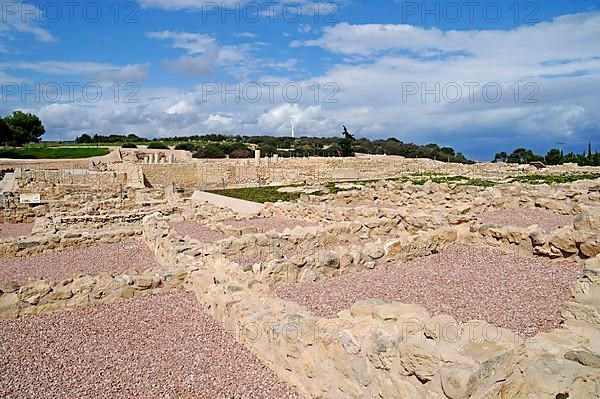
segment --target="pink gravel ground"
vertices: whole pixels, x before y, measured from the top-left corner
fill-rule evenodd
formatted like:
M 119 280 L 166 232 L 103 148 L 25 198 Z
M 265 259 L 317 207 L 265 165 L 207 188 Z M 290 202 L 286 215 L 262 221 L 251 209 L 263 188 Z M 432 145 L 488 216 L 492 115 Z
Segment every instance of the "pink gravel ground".
M 296 397 L 295 393 L 253 355 L 238 344 L 208 316 L 200 310 L 192 293 L 149 296 L 106 306 L 100 306 L 68 312 L 33 316 L 11 321 L 0 321 L 0 390 L 2 397 L 35 398 L 126 398 L 281 398 Z
M 496 249 L 459 245 L 455 245 L 437 254 L 421 258 L 385 269 L 373 270 L 331 278 L 324 281 L 298 284 L 276 288 L 276 295 L 303 305 L 319 316 L 332 317 L 340 311 L 348 308 L 361 299 L 379 298 L 383 300 L 424 305 L 432 314 L 450 314 L 460 322 L 472 320 L 484 320 L 493 325 L 509 329 L 525 337 L 557 327 L 561 320 L 559 309 L 561 304 L 569 298 L 569 285 L 581 275 L 581 267 L 575 263 L 564 262 L 556 263 L 504 253 Z
M 257 218 L 248 220 L 230 221 L 224 222 L 224 224 L 235 228 L 254 227 L 260 232 L 267 232 L 272 230 L 281 232 L 287 228 L 292 229 L 298 226 L 304 227 L 317 225 L 319 223 L 304 220 L 279 218 Z
M 25 236 L 29 235 L 31 232 L 34 224 L 0 224 L 0 240 L 10 238 Z
M 182 236 L 188 236 L 201 242 L 206 243 L 213 243 L 221 240 L 227 238 L 227 236 L 221 232 L 212 229 L 201 224 L 197 222 L 191 221 L 181 222 L 173 223 L 171 226 L 176 232 Z
M 72 249 L 59 252 L 44 254 L 21 258 L 0 258 L 0 285 L 13 281 L 24 284 L 30 278 L 42 278 L 52 281 L 56 281 L 72 277 L 80 273 L 95 274 L 101 272 L 117 274 L 133 269 L 141 271 L 157 267 L 159 263 L 155 261 L 154 255 L 144 242 L 138 241 L 129 241 L 121 243 L 101 245 L 90 247 Z
M 560 215 L 547 210 L 539 209 L 528 209 L 523 208 L 519 209 L 505 209 L 486 212 L 479 216 L 480 221 L 485 224 L 493 224 L 505 226 L 510 226 L 526 228 L 534 224 L 545 230 L 554 230 L 562 226 L 568 225 L 573 223 L 575 216 L 569 215 Z

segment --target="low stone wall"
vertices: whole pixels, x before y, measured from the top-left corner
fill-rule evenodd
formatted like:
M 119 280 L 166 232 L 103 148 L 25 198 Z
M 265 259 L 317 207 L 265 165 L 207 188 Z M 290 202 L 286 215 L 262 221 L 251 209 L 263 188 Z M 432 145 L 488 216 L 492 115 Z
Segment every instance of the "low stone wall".
M 209 250 L 200 243 L 178 237 L 170 229 L 167 221 L 154 214 L 144 222 L 144 234 L 165 263 L 194 264 L 198 269 L 191 274 L 192 287 L 203 307 L 219 321 L 222 326 L 252 351 L 284 380 L 298 388 L 301 393 L 309 397 L 338 398 L 395 397 L 435 398 L 500 397 L 521 398 L 592 397 L 600 392 L 600 370 L 592 353 L 600 350 L 592 343 L 600 334 L 600 308 L 597 300 L 600 283 L 600 258 L 589 259 L 584 277 L 573 286 L 574 298 L 563 306 L 565 326 L 524 341 L 512 332 L 478 321 L 459 324 L 451 316 L 443 315 L 432 316 L 420 306 L 376 301 L 361 301 L 331 320 L 317 317 L 301 306 L 273 296 L 271 286 L 279 283 L 274 274 L 263 274 L 248 270 L 222 256 L 220 245 Z M 421 233 L 422 243 L 412 248 L 435 248 L 435 230 Z M 409 245 L 392 246 L 401 253 L 410 252 Z M 304 267 L 322 270 L 322 265 L 308 264 Z M 465 232 L 458 231 L 458 239 L 463 239 Z M 259 245 L 250 238 L 248 245 Z M 457 231 L 446 226 L 445 231 Z
M 500 246 L 512 249 L 526 255 L 536 255 L 554 259 L 565 258 L 577 260 L 593 258 L 600 254 L 600 208 L 586 210 L 576 217 L 572 226 L 567 226 L 548 232 L 535 227 L 529 229 L 507 226 L 474 224 L 470 227 L 472 235 L 468 242 L 481 243 L 492 246 Z
M 41 280 L 32 281 L 20 286 L 16 284 L 0 287 L 0 319 L 9 319 L 34 314 L 66 310 L 100 304 L 111 304 L 121 300 L 139 296 L 182 290 L 186 288 L 190 273 L 197 269 L 183 266 L 170 269 L 159 269 L 142 272 L 127 273 L 117 276 L 113 276 L 109 274 L 89 275 L 82 275 L 56 282 Z
M 323 196 L 304 196 L 302 201 L 319 206 L 324 210 L 335 213 L 335 208 L 363 203 L 371 204 L 376 208 L 378 203 L 408 208 L 418 208 L 421 213 L 430 209 L 435 211 L 444 208 L 453 213 L 480 213 L 491 209 L 506 208 L 540 208 L 567 215 L 576 215 L 588 207 L 600 206 L 600 194 L 597 181 L 582 181 L 574 183 L 548 186 L 544 185 L 506 184 L 488 188 L 444 183 L 439 184 L 428 182 L 423 185 L 415 185 L 409 182 L 404 183 L 379 181 L 381 182 L 367 184 L 364 188 L 345 191 Z
M 74 230 L 59 232 L 48 231 L 21 238 L 8 240 L 4 241 L 0 241 L 0 259 L 4 257 L 22 257 L 35 255 L 44 252 L 58 252 L 72 247 L 116 243 L 128 240 L 132 238 L 141 236 L 142 232 L 141 227 L 128 226 L 124 226 L 119 228 L 114 227 L 89 231 L 90 230 Z

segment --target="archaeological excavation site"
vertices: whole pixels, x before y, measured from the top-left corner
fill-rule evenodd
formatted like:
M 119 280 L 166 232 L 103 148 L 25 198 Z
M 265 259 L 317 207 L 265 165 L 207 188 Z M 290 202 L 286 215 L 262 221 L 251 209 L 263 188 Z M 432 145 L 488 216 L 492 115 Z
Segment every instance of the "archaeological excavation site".
M 583 399 L 600 397 L 600 168 L 568 164 L 544 167 L 498 163 L 456 164 L 381 155 L 329 158 L 192 159 L 187 151 L 118 149 L 99 159 L 0 161 L 2 202 L 0 230 L 0 396 L 10 398 L 382 398 L 465 399 L 470 398 Z

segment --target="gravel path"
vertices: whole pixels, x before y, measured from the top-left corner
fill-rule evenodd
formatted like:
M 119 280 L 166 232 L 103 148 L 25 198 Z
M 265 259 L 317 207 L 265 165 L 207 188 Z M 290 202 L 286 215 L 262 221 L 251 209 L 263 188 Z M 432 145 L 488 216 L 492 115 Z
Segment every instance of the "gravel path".
M 221 232 L 214 230 L 199 223 L 194 221 L 187 221 L 183 222 L 172 223 L 171 226 L 177 233 L 183 236 L 188 236 L 201 242 L 206 243 L 213 243 L 221 240 L 227 238 L 227 236 Z
M 507 328 L 525 337 L 557 327 L 561 319 L 559 311 L 560 305 L 569 298 L 569 284 L 581 275 L 581 268 L 577 264 L 568 262 L 552 263 L 538 259 L 522 257 L 504 253 L 499 250 L 459 245 L 454 245 L 438 254 L 421 258 L 385 269 L 374 270 L 332 278 L 320 282 L 296 284 L 275 289 L 277 296 L 305 305 L 318 316 L 331 317 L 361 299 L 376 298 L 424 305 L 432 314 L 450 314 L 461 322 L 472 320 L 484 320 L 496 326 Z
M 292 390 L 278 380 L 274 374 L 253 355 L 238 344 L 207 315 L 200 310 L 193 294 L 177 294 L 149 296 L 108 306 L 100 306 L 69 312 L 33 316 L 11 321 L 0 321 L 0 391 L 5 398 L 134 398 L 279 398 L 296 397 Z
M 143 242 L 134 240 L 115 244 L 108 244 L 89 247 L 72 249 L 59 252 L 38 255 L 22 258 L 0 258 L 0 284 L 5 284 L 12 281 L 23 283 L 33 277 L 55 281 L 68 278 L 80 273 L 93 274 L 104 272 L 118 274 L 133 269 L 141 271 L 157 267 L 158 265 L 151 250 Z
M 29 235 L 31 232 L 34 224 L 0 224 L 0 240 L 4 239 L 17 237 Z
M 553 230 L 566 225 L 573 223 L 575 216 L 569 215 L 560 215 L 547 210 L 539 209 L 503 209 L 484 213 L 479 216 L 480 221 L 485 224 L 495 224 L 505 226 L 510 226 L 526 228 L 535 224 L 541 228 L 547 230 Z
M 260 232 L 267 232 L 272 230 L 281 232 L 287 228 L 292 229 L 298 226 L 304 227 L 317 225 L 319 223 L 304 220 L 279 218 L 257 218 L 255 219 L 223 222 L 224 224 L 235 228 L 254 227 Z

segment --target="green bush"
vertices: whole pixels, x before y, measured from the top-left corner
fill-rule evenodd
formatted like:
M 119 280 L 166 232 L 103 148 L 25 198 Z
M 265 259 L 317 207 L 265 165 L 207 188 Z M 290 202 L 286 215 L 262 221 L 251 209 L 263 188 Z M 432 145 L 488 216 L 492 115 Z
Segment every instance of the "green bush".
M 164 150 L 168 150 L 169 149 L 168 146 L 161 142 L 153 142 L 148 145 L 148 149 Z
M 236 149 L 238 150 L 234 150 L 230 155 L 231 158 L 239 158 L 237 159 L 244 158 L 250 158 L 252 154 L 251 153 L 249 150 L 245 149 Z
M 226 156 L 225 152 L 220 144 L 213 144 L 211 143 L 200 149 L 195 153 L 193 155 L 194 158 L 210 158 L 212 159 L 225 158 Z
M 122 146 L 122 148 L 137 148 L 137 145 L 133 143 L 131 143 L 127 142 L 129 143 L 124 143 Z
M 185 142 L 187 143 L 179 143 L 175 146 L 175 150 L 182 150 L 192 152 L 196 151 L 197 146 L 194 144 L 190 142 Z

